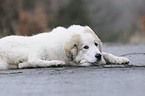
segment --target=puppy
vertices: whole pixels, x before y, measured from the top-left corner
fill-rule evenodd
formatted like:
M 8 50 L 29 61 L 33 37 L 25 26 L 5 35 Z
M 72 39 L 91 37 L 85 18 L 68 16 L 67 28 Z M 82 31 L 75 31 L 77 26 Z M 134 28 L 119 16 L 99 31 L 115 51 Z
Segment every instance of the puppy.
M 42 33 L 32 36 L 8 36 L 0 39 L 0 69 L 22 68 L 31 67 L 47 67 L 53 65 L 57 65 L 55 66 L 70 64 L 68 65 L 86 66 L 102 64 L 111 63 L 119 63 L 117 64 L 129 63 L 129 59 L 124 57 L 118 57 L 111 54 L 102 52 L 102 42 L 90 27 L 86 26 L 73 25 L 68 28 L 58 27 L 54 29 L 50 32 Z

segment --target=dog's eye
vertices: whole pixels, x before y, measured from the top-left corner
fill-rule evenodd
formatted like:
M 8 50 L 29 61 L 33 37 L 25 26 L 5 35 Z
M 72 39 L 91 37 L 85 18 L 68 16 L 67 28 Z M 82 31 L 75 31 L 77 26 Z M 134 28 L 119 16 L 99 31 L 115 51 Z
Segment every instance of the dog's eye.
M 82 47 L 85 49 L 86 49 L 90 48 L 87 46 Z
M 95 46 L 98 46 L 98 43 L 95 43 Z

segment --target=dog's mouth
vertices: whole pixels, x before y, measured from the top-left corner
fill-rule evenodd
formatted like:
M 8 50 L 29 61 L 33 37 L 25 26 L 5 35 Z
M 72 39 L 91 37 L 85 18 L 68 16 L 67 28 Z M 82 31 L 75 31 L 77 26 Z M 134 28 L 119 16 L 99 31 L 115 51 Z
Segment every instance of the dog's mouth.
M 87 66 L 85 65 L 92 66 L 96 66 L 100 65 L 101 59 L 100 59 L 95 62 L 82 61 L 79 61 L 79 64 L 83 66 L 83 65 Z
M 97 62 L 89 63 L 94 66 L 100 65 L 101 60 L 97 60 Z

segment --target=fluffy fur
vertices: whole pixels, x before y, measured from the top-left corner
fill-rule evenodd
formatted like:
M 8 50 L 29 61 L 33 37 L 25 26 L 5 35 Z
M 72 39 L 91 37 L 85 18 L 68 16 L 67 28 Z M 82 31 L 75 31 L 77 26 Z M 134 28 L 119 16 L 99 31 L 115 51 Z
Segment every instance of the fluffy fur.
M 0 69 L 22 68 L 29 67 L 47 67 L 53 65 L 63 65 L 67 64 L 81 66 L 85 66 L 101 64 L 110 63 L 118 63 L 120 64 L 125 63 L 129 63 L 129 59 L 128 59 L 124 57 L 117 57 L 111 54 L 106 53 L 102 52 L 102 47 L 101 49 L 102 44 L 101 41 L 93 31 L 90 27 L 86 26 L 73 25 L 68 28 L 58 27 L 54 29 L 50 32 L 42 33 L 32 36 L 8 36 L 0 39 Z

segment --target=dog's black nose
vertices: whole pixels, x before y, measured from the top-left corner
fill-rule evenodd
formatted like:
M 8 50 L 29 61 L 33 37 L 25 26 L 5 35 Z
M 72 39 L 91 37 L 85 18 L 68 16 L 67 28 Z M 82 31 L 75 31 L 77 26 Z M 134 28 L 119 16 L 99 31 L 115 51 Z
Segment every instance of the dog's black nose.
M 102 59 L 101 58 L 102 55 L 98 53 L 99 54 L 97 54 L 94 56 L 98 59 Z

